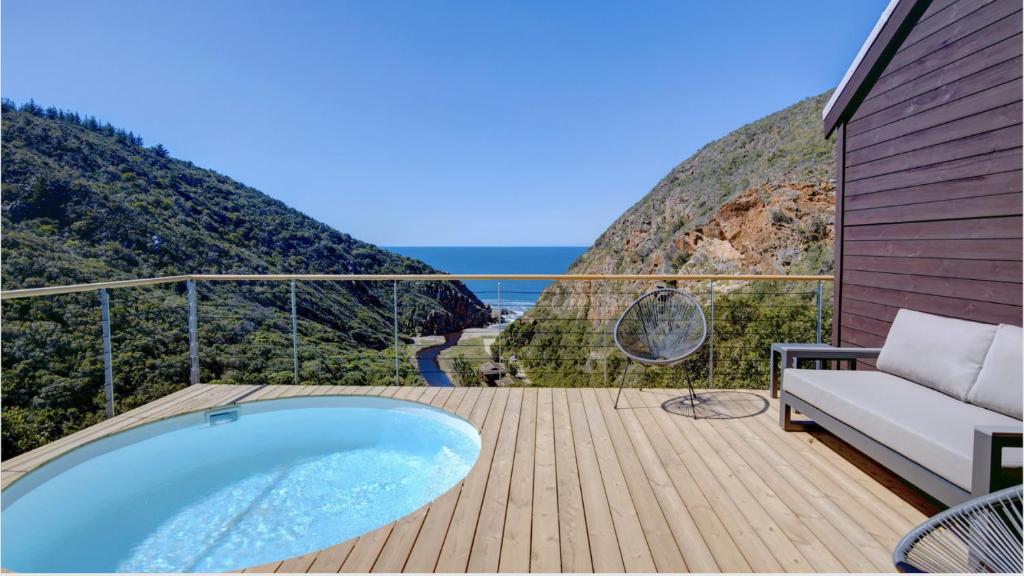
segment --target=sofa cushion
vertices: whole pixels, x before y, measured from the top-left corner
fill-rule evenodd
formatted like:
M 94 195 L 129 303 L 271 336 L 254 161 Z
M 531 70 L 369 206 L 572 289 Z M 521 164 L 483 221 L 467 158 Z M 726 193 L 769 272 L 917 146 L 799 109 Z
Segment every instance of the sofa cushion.
M 1022 405 L 1024 405 L 1024 336 L 1021 327 L 1003 324 L 999 326 L 975 384 L 968 393 L 968 402 L 1022 420 Z
M 974 385 L 997 328 L 993 325 L 943 317 L 904 309 L 900 309 L 891 327 L 876 364 L 878 369 L 939 391 L 966 402 L 968 391 Z
M 786 369 L 783 378 L 783 390 L 797 397 L 964 489 L 969 491 L 972 477 L 974 430 L 976 426 L 991 425 L 1022 427 L 1021 421 L 977 406 L 956 400 L 944 394 L 893 375 L 877 371 L 817 370 Z M 1004 463 L 1011 466 L 1021 466 L 1021 450 L 1004 450 Z

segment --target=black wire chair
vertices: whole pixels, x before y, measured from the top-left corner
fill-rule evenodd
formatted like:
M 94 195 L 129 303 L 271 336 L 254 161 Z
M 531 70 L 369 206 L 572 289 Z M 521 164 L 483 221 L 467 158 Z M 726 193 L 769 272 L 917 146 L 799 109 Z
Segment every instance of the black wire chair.
M 688 293 L 675 289 L 660 287 L 641 296 L 630 305 L 616 322 L 613 332 L 615 344 L 627 358 L 615 404 L 617 408 L 631 363 L 635 361 L 647 368 L 651 366 L 673 366 L 679 364 L 702 346 L 707 334 L 707 323 L 700 303 Z M 683 369 L 689 391 L 689 402 L 695 418 L 697 397 L 694 392 L 690 375 L 684 365 Z

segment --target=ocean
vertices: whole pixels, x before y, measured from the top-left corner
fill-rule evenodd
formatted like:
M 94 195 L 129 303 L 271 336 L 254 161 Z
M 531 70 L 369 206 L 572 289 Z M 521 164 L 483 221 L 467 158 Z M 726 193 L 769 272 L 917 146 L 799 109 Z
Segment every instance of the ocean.
M 420 260 L 444 272 L 455 274 L 564 274 L 573 262 L 586 251 L 588 247 L 387 247 L 391 251 Z M 501 305 L 517 316 L 534 305 L 542 291 L 552 282 L 544 281 L 501 281 Z M 466 281 L 466 285 L 485 303 L 496 306 L 498 302 L 498 281 Z

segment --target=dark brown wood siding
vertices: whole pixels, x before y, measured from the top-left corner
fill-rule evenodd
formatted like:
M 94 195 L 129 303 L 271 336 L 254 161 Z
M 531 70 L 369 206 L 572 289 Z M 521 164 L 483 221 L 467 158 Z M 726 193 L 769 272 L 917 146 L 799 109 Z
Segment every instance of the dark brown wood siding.
M 881 346 L 899 307 L 991 323 L 1022 324 L 1022 0 L 933 0 L 918 19 L 854 110 L 845 112 L 847 120 L 836 129 L 837 145 L 837 287 L 836 342 L 846 345 Z

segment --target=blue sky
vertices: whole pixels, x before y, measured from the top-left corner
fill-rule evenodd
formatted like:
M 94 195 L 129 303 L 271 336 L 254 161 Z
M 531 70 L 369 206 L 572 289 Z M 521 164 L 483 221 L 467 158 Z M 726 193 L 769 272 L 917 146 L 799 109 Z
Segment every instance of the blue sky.
M 622 212 L 641 198 L 665 173 L 704 144 L 762 116 L 836 86 L 883 9 L 887 0 L 739 0 L 602 2 L 370 0 L 356 1 L 162 0 L 5 0 L 2 5 L 2 94 L 8 98 L 76 110 L 141 134 L 149 145 L 163 143 L 172 155 L 227 174 L 358 238 L 383 245 L 588 245 Z

